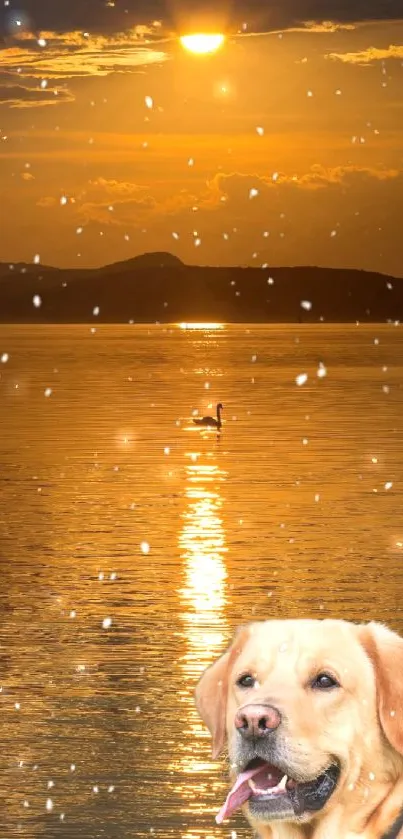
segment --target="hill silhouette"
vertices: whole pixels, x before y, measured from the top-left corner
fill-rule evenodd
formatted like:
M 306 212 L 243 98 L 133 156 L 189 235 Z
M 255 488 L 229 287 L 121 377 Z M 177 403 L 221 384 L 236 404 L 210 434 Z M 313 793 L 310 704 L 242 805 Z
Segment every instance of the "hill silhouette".
M 150 252 L 144 254 L 138 255 L 130 259 L 107 265 L 100 270 L 112 273 L 133 269 L 144 268 L 152 268 L 183 267 L 184 263 L 177 257 L 167 252 Z
M 204 322 L 352 322 L 359 321 L 374 322 L 399 321 L 403 319 L 403 280 L 376 273 L 346 269 L 335 269 L 304 266 L 275 268 L 209 267 L 187 266 L 170 253 L 147 254 L 97 269 L 58 269 L 36 265 L 16 265 L 0 264 L 0 322 L 19 323 L 84 322 L 135 322 L 142 323 L 195 321 Z

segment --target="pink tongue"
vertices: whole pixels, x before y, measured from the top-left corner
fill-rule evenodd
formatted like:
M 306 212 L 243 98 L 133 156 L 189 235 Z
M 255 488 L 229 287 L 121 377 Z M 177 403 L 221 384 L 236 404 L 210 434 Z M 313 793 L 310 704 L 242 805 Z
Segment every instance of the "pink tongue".
M 216 821 L 218 824 L 222 823 L 224 819 L 228 818 L 240 807 L 245 803 L 252 794 L 252 791 L 248 783 L 249 780 L 258 774 L 262 772 L 262 765 L 259 766 L 241 773 L 230 791 L 225 802 L 216 817 Z

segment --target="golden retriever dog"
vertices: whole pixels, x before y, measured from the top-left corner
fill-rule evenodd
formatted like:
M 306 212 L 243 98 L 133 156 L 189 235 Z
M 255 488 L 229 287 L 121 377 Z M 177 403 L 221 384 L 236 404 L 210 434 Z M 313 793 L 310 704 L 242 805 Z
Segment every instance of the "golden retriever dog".
M 341 620 L 272 620 L 250 623 L 238 631 L 229 649 L 205 671 L 196 688 L 196 704 L 201 717 L 212 734 L 214 759 L 227 743 L 230 765 L 231 789 L 216 819 L 219 824 L 241 808 L 260 839 L 396 839 L 403 836 L 403 638 L 380 624 L 357 625 Z

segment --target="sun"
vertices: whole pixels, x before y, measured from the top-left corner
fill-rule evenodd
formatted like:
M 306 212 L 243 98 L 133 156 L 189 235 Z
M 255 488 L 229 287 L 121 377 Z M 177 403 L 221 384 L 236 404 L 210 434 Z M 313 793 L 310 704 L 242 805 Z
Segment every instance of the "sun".
M 203 54 L 213 53 L 221 47 L 225 39 L 224 35 L 219 33 L 196 33 L 194 34 L 188 34 L 180 37 L 180 42 L 185 49 L 193 53 L 202 55 Z

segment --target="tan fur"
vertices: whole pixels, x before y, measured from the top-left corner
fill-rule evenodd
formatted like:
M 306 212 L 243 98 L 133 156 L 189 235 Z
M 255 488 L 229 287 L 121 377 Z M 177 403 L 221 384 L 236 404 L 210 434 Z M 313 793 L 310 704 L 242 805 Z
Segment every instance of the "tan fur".
M 375 623 L 359 625 L 337 620 L 291 620 L 257 622 L 242 628 L 227 651 L 203 675 L 196 689 L 196 703 L 200 714 L 213 736 L 213 757 L 217 757 L 227 741 L 230 763 L 234 767 L 236 756 L 235 748 L 237 735 L 234 722 L 236 711 L 248 703 L 269 703 L 279 709 L 284 721 L 280 728 L 290 767 L 290 776 L 303 780 L 320 774 L 334 757 L 341 763 L 342 771 L 337 788 L 321 811 L 303 817 L 303 821 L 255 822 L 244 804 L 243 813 L 262 839 L 380 839 L 403 809 L 403 639 L 382 625 Z M 333 691 L 313 691 L 311 680 L 321 669 L 334 673 L 342 686 Z M 242 689 L 235 682 L 245 672 L 252 673 L 259 680 L 256 686 Z M 230 774 L 233 783 L 237 773 L 232 767 Z

